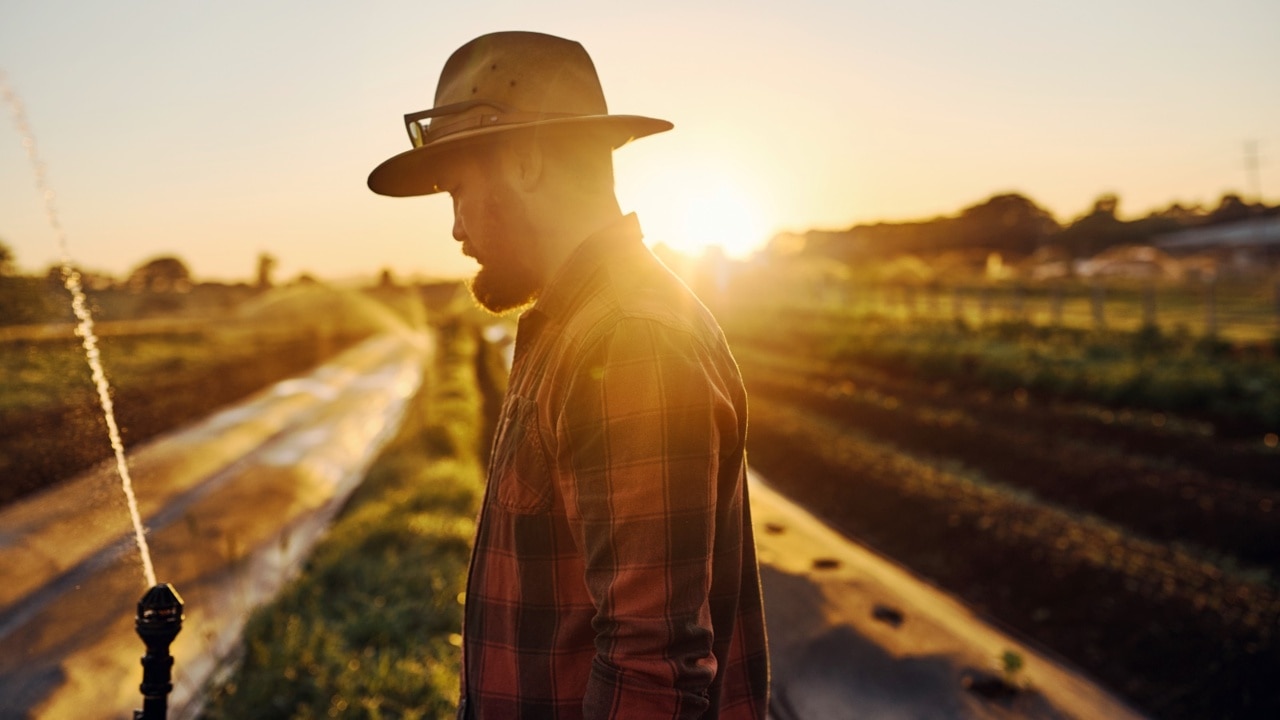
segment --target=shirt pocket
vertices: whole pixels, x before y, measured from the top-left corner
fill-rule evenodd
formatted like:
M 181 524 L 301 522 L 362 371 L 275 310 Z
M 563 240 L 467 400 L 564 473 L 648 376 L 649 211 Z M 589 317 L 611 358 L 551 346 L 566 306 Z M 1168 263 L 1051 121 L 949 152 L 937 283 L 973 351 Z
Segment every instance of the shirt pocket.
M 545 512 L 550 508 L 552 500 L 552 480 L 538 429 L 538 408 L 535 402 L 519 396 L 514 396 L 509 399 L 499 426 L 489 481 L 492 495 L 497 505 L 512 513 L 529 514 Z

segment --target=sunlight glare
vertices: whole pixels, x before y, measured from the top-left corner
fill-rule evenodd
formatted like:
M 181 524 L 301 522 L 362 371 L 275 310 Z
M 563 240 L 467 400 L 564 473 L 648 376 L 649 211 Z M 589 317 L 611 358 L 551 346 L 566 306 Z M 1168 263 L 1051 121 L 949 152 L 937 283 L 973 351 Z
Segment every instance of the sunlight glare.
M 634 198 L 634 209 L 639 211 L 647 242 L 662 245 L 692 258 L 702 257 L 709 248 L 718 246 L 728 256 L 735 259 L 745 259 L 765 245 L 769 238 L 766 208 L 745 175 L 735 175 L 721 162 L 708 168 L 708 162 L 691 162 L 674 174 L 669 167 L 647 166 L 644 157 L 633 166 L 628 164 L 619 175 L 620 198 Z M 624 163 L 633 162 L 633 157 L 626 157 Z
M 739 259 L 747 257 L 765 242 L 765 233 L 757 209 L 738 188 L 723 180 L 714 180 L 699 184 L 698 190 L 685 196 L 675 233 L 671 240 L 677 250 L 699 257 L 710 247 L 719 246 L 727 256 Z

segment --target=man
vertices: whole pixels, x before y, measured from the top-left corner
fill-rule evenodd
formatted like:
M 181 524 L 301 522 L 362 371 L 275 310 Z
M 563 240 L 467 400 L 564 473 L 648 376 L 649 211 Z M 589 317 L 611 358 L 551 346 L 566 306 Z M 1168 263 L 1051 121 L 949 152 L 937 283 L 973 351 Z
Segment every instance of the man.
M 487 720 L 518 718 L 764 718 L 769 666 L 745 475 L 746 399 L 741 379 L 718 326 L 703 306 L 643 245 L 637 218 L 622 215 L 613 192 L 612 150 L 632 139 L 671 129 L 671 123 L 646 117 L 609 115 L 593 64 L 579 43 L 537 33 L 507 32 L 482 36 L 457 50 L 444 65 L 433 109 L 405 116 L 414 148 L 379 165 L 368 178 L 371 190 L 394 197 L 448 192 L 453 200 L 455 240 L 482 265 L 471 287 L 476 300 L 495 313 L 533 303 L 520 317 L 514 360 L 494 445 L 469 573 L 463 629 L 463 674 L 459 716 Z

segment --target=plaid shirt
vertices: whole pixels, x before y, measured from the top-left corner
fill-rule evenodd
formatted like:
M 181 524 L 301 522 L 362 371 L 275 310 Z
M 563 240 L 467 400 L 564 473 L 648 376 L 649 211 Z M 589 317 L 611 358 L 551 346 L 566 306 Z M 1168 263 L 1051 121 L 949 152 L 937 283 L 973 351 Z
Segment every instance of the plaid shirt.
M 584 241 L 520 321 L 513 365 L 494 446 L 469 574 L 465 614 L 461 715 L 488 720 L 523 718 L 765 718 L 768 688 L 766 636 L 745 479 L 746 397 L 737 366 L 715 321 L 691 293 L 642 245 L 638 220 L 629 216 Z

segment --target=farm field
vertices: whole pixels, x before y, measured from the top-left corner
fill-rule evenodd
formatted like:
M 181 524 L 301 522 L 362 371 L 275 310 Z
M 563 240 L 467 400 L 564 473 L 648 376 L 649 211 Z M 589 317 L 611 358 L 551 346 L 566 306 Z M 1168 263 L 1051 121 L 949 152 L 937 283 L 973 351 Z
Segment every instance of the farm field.
M 258 389 L 312 367 L 372 333 L 420 321 L 420 305 L 408 301 L 409 291 L 389 291 L 376 294 L 314 286 L 273 290 L 222 312 L 193 317 L 180 315 L 135 319 L 123 318 L 97 325 L 100 351 L 124 443 L 128 447 L 207 414 Z M 0 327 L 0 473 L 8 480 L 0 488 L 0 504 L 51 485 L 108 458 L 112 454 L 99 401 L 81 345 L 70 324 Z
M 953 323 L 913 323 L 875 316 L 770 313 L 721 313 L 751 396 L 751 461 L 777 488 L 816 511 L 844 533 L 884 553 L 1008 627 L 1066 657 L 1155 717 L 1269 717 L 1280 711 L 1280 694 L 1272 681 L 1280 667 L 1280 464 L 1274 409 L 1277 363 L 1268 347 L 1210 346 L 1153 335 L 1040 330 L 1012 325 L 975 329 Z
M 989 281 L 978 278 L 945 282 L 929 282 L 863 277 L 833 279 L 808 268 L 748 272 L 734 282 L 751 287 L 753 297 L 792 297 L 791 305 L 854 316 L 876 315 L 904 321 L 961 321 L 972 327 L 1004 323 L 1024 323 L 1043 328 L 1136 332 L 1150 326 L 1171 337 L 1212 338 L 1233 343 L 1268 343 L 1280 336 L 1280 281 L 1266 278 L 1213 282 L 1186 280 L 1179 281 L 1114 278 L 1091 281 L 1078 279 Z M 740 300 L 741 288 L 729 290 Z
M 1228 343 L 1157 331 L 1094 330 L 1013 322 L 968 323 L 818 306 L 717 308 L 748 385 L 751 401 L 750 461 L 780 490 L 853 539 L 893 559 L 1001 625 L 1072 662 L 1154 718 L 1269 717 L 1280 711 L 1280 694 L 1271 681 L 1280 666 L 1280 421 L 1280 372 L 1271 341 Z M 501 383 L 496 357 L 479 351 L 475 319 L 435 320 L 445 351 L 399 440 L 354 499 L 303 579 L 255 621 L 247 641 L 253 670 L 214 691 L 210 717 L 241 716 L 245 708 L 277 702 L 282 686 L 299 698 L 375 695 L 381 707 L 449 706 L 456 658 L 448 624 L 456 608 L 446 601 L 432 622 L 431 685 L 413 685 L 422 670 L 410 656 L 368 656 L 369 638 L 394 638 L 414 614 L 414 597 L 377 593 L 333 605 L 332 587 L 370 588 L 400 581 L 403 560 L 389 543 L 402 524 L 415 536 L 429 519 L 448 531 L 414 550 L 439 567 L 420 579 L 446 600 L 455 597 L 487 430 L 470 424 L 492 412 Z M 103 351 L 128 443 L 140 440 L 149 416 L 158 434 L 232 390 L 289 375 L 289 362 L 308 367 L 361 334 L 423 321 L 418 303 L 398 296 L 337 299 L 326 294 L 277 298 L 233 319 L 160 319 L 104 325 Z M 29 329 L 0 342 L 6 392 L 0 405 L 14 448 L 40 448 L 40 432 L 12 441 L 43 412 L 55 416 L 47 457 L 65 455 L 77 392 L 82 436 L 109 452 L 79 346 Z M 428 498 L 406 483 L 432 462 L 453 479 Z M 324 648 L 296 632 L 296 617 L 326 617 Z M 300 656 L 326 668 L 313 687 L 288 674 Z M 356 608 L 385 602 L 387 624 L 372 625 Z M 343 670 L 350 647 L 361 653 L 360 674 Z M 453 377 L 483 371 L 479 387 Z

